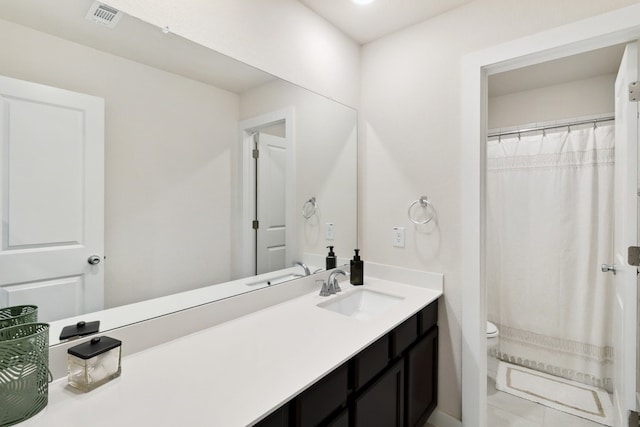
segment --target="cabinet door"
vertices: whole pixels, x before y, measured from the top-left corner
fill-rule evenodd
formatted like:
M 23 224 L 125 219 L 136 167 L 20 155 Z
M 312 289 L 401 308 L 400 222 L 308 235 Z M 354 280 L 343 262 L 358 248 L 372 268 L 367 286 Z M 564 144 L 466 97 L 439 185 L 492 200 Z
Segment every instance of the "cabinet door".
M 433 327 L 426 336 L 417 343 L 408 353 L 406 359 L 406 379 L 407 383 L 406 392 L 406 410 L 407 424 L 409 427 L 422 426 L 435 408 L 437 403 L 438 343 L 438 331 L 437 327 Z
M 355 399 L 354 406 L 354 425 L 361 427 L 399 427 L 403 426 L 404 400 L 403 401 L 404 389 L 404 361 L 400 360 L 360 395 Z
M 344 410 L 326 425 L 326 427 L 348 427 L 349 425 L 349 414 L 348 409 L 344 409 Z

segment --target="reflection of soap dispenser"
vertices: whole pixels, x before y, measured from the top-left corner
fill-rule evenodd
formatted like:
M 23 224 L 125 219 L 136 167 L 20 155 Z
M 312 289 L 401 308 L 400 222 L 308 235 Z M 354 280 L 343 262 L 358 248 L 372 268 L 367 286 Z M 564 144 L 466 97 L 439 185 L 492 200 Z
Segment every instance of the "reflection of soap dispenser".
M 336 268 L 336 257 L 334 252 L 333 251 L 334 246 L 328 246 L 329 250 L 329 252 L 326 258 L 326 270 L 330 270 L 331 269 Z
M 363 285 L 363 262 L 359 255 L 359 249 L 355 249 L 355 254 L 353 258 L 350 263 L 350 283 L 353 285 Z

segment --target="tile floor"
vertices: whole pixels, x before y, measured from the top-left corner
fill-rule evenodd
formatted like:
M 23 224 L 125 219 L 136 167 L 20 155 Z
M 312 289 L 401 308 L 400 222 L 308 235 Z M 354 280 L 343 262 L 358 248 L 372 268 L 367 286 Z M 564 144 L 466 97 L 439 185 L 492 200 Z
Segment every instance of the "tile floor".
M 487 418 L 487 427 L 602 427 L 602 425 L 595 422 L 571 415 L 565 413 L 497 390 L 495 388 L 495 381 L 489 377 L 488 381 Z
M 601 424 L 562 412 L 516 396 L 497 390 L 495 386 L 495 380 L 497 372 L 497 360 L 489 357 L 487 392 L 487 427 L 603 427 Z M 424 427 L 435 427 L 427 422 Z
M 574 416 L 504 392 L 496 390 L 495 381 L 497 369 L 497 361 L 490 357 L 488 366 L 487 401 L 487 427 L 602 427 L 602 425 L 589 420 Z

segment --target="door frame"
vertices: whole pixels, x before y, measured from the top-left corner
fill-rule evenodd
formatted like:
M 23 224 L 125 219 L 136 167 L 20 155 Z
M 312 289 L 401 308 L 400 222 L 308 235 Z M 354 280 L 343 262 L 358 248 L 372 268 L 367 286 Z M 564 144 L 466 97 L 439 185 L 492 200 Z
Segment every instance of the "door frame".
M 286 195 L 285 210 L 286 223 L 292 225 L 286 227 L 285 238 L 287 249 L 286 264 L 291 264 L 297 249 L 297 240 L 295 236 L 295 200 L 296 191 L 295 178 L 296 174 L 295 161 L 295 128 L 294 124 L 295 112 L 294 107 L 288 107 L 239 122 L 238 187 L 239 191 L 237 195 L 237 216 L 240 220 L 237 226 L 239 242 L 236 252 L 236 278 L 253 276 L 255 264 L 255 245 L 254 232 L 250 225 L 255 216 L 256 209 L 255 202 L 255 170 L 251 155 L 253 148 L 253 133 L 280 123 L 284 123 L 287 148 L 287 177 L 285 191 Z
M 462 328 L 462 420 L 464 426 L 486 427 L 487 399 L 486 308 L 485 257 L 485 228 L 486 138 L 488 127 L 488 75 L 524 67 L 551 60 L 640 39 L 640 4 L 627 7 L 468 54 L 462 58 L 461 123 L 462 148 L 461 163 L 461 204 L 462 210 L 461 256 Z

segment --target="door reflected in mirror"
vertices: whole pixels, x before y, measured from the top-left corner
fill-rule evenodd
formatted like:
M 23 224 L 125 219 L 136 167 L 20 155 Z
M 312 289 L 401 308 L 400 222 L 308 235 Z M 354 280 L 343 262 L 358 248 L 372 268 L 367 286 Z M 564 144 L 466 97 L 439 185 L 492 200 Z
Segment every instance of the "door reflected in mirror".
M 258 132 L 253 135 L 256 146 L 254 160 L 256 175 L 256 203 L 257 207 L 255 228 L 256 262 L 255 275 L 284 269 L 288 265 L 286 261 L 291 259 L 292 248 L 287 247 L 286 237 L 287 233 L 286 208 L 285 203 L 287 199 L 286 184 L 287 179 L 295 179 L 288 173 L 287 162 L 287 147 L 286 138 L 276 136 L 263 132 Z

